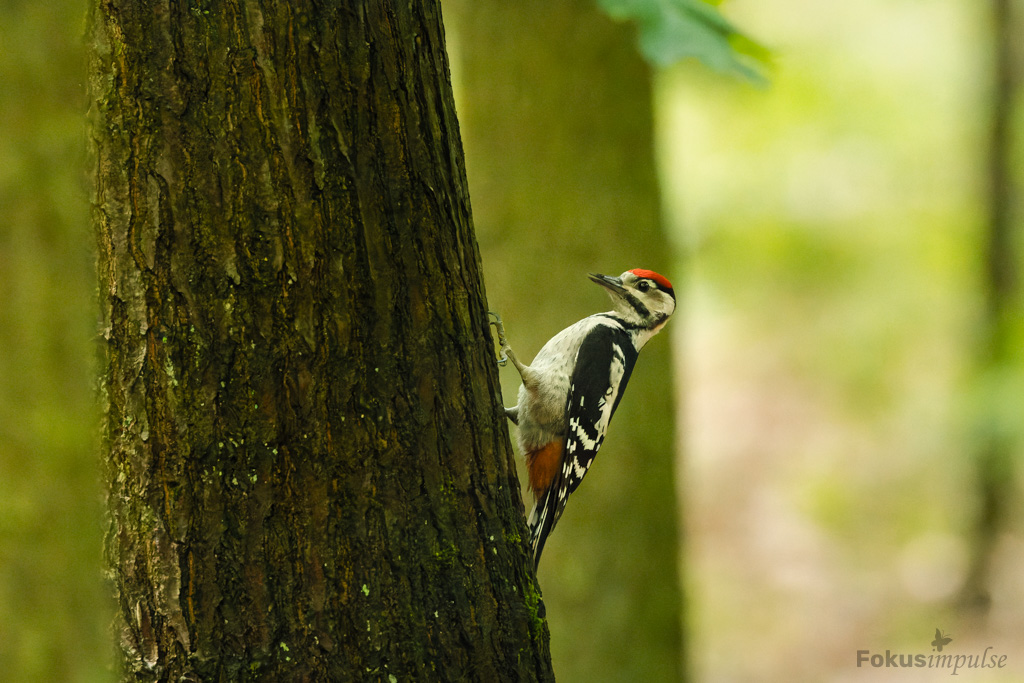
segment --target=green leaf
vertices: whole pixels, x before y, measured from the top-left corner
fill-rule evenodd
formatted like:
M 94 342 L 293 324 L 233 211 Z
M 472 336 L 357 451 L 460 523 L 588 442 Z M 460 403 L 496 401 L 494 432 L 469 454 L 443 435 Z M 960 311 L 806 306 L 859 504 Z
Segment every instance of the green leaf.
M 765 83 L 766 79 L 755 65 L 765 66 L 769 52 L 753 40 L 743 34 L 722 15 L 716 7 L 703 0 L 598 0 L 599 4 L 609 16 L 617 20 L 633 20 L 638 26 L 639 50 L 651 64 L 663 67 L 687 58 L 696 58 L 714 70 L 739 74 L 757 83 Z

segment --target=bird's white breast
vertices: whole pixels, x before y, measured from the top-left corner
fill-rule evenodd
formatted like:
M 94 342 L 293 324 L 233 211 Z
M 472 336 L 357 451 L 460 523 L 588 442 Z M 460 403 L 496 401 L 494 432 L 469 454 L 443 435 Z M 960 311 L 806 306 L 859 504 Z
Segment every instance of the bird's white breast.
M 554 336 L 540 350 L 530 366 L 532 386 L 529 390 L 525 384 L 520 387 L 518 396 L 519 416 L 519 440 L 521 449 L 527 451 L 535 449 L 565 434 L 567 427 L 565 420 L 565 404 L 569 390 L 572 370 L 582 342 L 595 326 L 608 323 L 607 317 L 591 316 L 571 325 Z

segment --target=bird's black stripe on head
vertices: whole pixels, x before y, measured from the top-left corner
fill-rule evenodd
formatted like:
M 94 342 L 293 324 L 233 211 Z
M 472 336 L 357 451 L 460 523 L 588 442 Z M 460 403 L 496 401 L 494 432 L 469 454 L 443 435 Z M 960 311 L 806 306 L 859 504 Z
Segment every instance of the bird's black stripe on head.
M 638 299 L 628 292 L 625 292 L 625 299 L 644 321 L 651 316 L 649 309 Z

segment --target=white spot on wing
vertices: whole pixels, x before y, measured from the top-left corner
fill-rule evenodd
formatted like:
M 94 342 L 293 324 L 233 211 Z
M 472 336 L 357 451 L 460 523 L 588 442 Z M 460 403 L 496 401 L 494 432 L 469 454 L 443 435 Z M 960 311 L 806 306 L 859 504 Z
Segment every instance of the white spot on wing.
M 575 438 L 570 439 L 570 448 L 574 453 L 575 449 L 571 447 L 575 445 L 577 441 L 587 451 L 595 450 L 599 443 L 603 434 L 605 419 L 602 414 L 601 422 L 597 426 L 598 436 L 597 440 L 589 438 L 586 430 L 579 422 L 579 418 L 574 418 L 570 419 L 570 428 Z
M 572 458 L 572 464 L 575 474 L 578 479 L 581 479 L 585 476 L 587 468 L 581 467 L 579 462 L 577 458 Z

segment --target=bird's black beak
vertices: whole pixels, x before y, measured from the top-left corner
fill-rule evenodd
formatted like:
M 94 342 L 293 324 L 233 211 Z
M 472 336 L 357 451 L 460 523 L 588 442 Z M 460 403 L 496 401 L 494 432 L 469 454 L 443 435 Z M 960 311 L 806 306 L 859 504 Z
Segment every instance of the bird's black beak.
M 610 293 L 621 296 L 624 291 L 624 288 L 620 277 L 616 277 L 593 273 L 590 273 L 589 276 L 592 281 L 608 289 Z

